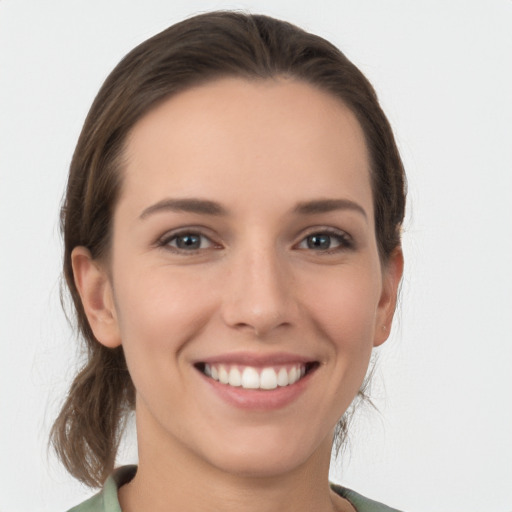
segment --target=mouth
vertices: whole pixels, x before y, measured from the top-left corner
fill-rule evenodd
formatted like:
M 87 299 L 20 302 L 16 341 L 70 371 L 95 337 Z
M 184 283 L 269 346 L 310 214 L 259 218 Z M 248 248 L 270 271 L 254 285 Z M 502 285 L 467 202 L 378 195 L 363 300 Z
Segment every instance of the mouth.
M 280 388 L 284 388 L 292 385 L 300 381 L 313 372 L 319 367 L 319 362 L 314 361 L 310 362 L 259 367 L 237 364 L 200 362 L 195 364 L 195 368 L 208 378 L 230 387 L 251 390 L 271 391 Z

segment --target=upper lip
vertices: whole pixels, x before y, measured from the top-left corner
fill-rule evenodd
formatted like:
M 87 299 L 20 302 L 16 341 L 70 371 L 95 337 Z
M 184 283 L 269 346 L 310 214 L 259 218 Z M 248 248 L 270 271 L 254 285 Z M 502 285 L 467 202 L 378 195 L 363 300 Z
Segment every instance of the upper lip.
M 280 365 L 293 364 L 304 364 L 317 361 L 313 358 L 295 354 L 283 352 L 270 354 L 261 354 L 245 352 L 230 352 L 232 353 L 220 354 L 195 361 L 194 364 L 200 363 L 211 364 L 226 364 L 259 367 Z

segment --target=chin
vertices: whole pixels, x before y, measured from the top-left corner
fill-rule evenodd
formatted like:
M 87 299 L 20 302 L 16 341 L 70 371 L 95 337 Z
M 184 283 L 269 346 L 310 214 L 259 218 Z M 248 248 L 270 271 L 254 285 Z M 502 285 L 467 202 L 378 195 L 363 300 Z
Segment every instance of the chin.
M 307 458 L 297 456 L 297 454 L 283 454 L 279 452 L 275 452 L 271 454 L 267 452 L 254 453 L 253 450 L 242 450 L 238 453 L 222 457 L 220 463 L 217 467 L 224 472 L 242 477 L 251 478 L 274 478 L 292 472 L 303 464 Z
M 302 439 L 298 436 L 283 435 L 271 436 L 267 429 L 261 428 L 259 433 L 250 439 L 234 439 L 222 450 L 211 454 L 211 462 L 215 467 L 228 473 L 245 477 L 257 478 L 276 477 L 290 473 L 298 469 L 313 457 L 320 456 L 329 462 L 332 443 L 332 433 L 318 442 L 311 439 Z

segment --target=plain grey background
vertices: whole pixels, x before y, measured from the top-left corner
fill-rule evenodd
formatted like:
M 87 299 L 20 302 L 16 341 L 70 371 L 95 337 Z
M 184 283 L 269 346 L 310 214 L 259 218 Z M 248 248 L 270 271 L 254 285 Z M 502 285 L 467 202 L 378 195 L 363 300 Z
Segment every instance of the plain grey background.
M 332 478 L 366 495 L 409 512 L 478 511 L 512 511 L 512 268 L 512 98 L 512 2 L 505 0 L 338 0 L 252 1 L 0 0 L 0 512 L 65 510 L 93 492 L 74 482 L 45 450 L 48 431 L 76 367 L 76 344 L 59 305 L 60 239 L 58 229 L 58 211 L 70 160 L 84 117 L 102 81 L 123 55 L 139 42 L 188 15 L 219 8 L 237 8 L 276 16 L 293 22 L 334 42 L 363 70 L 375 86 L 395 130 L 408 174 L 410 191 L 404 242 L 406 266 L 399 317 L 390 340 L 380 350 L 373 395 L 380 412 L 362 411 L 353 427 L 351 449 L 342 462 L 334 465 Z M 123 447 L 120 463 L 136 460 L 132 433 Z

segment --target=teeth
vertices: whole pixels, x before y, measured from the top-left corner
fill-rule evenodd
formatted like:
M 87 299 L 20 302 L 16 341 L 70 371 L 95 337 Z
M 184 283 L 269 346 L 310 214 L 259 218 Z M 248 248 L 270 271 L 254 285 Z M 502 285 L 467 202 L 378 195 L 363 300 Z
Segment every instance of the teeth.
M 288 367 L 281 367 L 277 369 L 273 367 L 257 368 L 247 366 L 243 367 L 237 366 L 205 364 L 203 370 L 204 374 L 219 382 L 235 387 L 241 387 L 245 389 L 256 389 L 271 390 L 293 384 L 305 376 L 306 371 L 306 366 L 302 364 L 298 364 Z
M 277 376 L 277 384 L 282 387 L 286 386 L 289 384 L 288 373 L 286 369 L 287 368 L 281 368 L 278 373 Z
M 241 383 L 243 388 L 248 389 L 258 389 L 260 386 L 260 378 L 258 373 L 255 369 L 250 367 L 246 367 L 242 374 L 242 381 Z
M 228 384 L 229 382 L 229 375 L 226 369 L 223 365 L 220 365 L 218 371 L 219 381 L 224 384 Z
M 272 368 L 266 368 L 261 372 L 260 379 L 260 387 L 263 389 L 273 389 L 277 388 L 277 376 L 275 370 Z
M 238 387 L 242 385 L 242 378 L 240 372 L 237 367 L 232 367 L 229 372 L 229 385 L 232 386 Z

